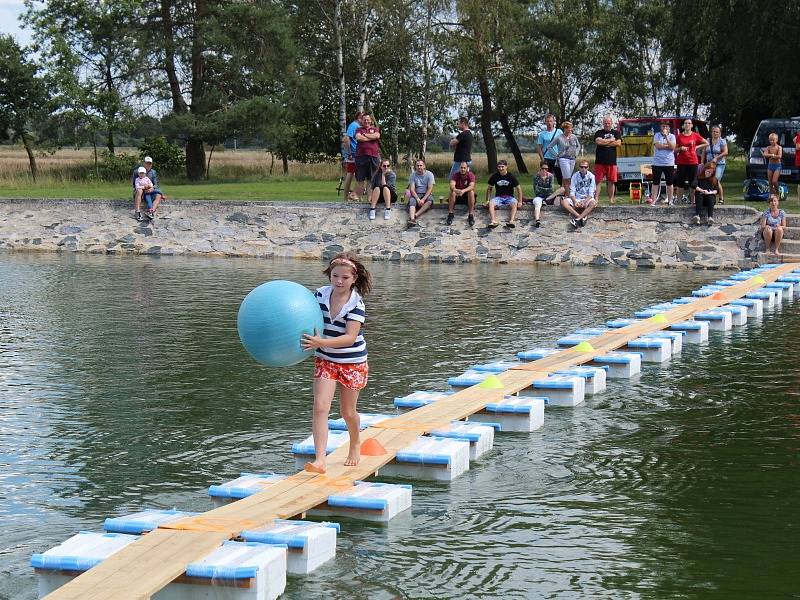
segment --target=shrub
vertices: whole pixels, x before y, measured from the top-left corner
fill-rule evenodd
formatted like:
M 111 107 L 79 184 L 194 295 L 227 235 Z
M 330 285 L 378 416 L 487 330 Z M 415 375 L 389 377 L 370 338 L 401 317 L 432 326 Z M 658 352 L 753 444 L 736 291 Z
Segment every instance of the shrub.
M 121 180 L 130 180 L 133 168 L 140 162 L 135 155 L 125 153 L 111 154 L 107 152 L 102 152 L 99 158 L 97 171 L 96 173 L 93 164 L 85 164 L 81 166 L 86 178 L 91 181 L 98 179 L 104 181 L 117 182 Z
M 159 137 L 146 138 L 139 147 L 140 157 L 141 161 L 146 156 L 153 158 L 153 166 L 159 174 L 181 174 L 185 169 L 185 154 L 183 150 L 175 144 L 168 142 L 163 136 Z

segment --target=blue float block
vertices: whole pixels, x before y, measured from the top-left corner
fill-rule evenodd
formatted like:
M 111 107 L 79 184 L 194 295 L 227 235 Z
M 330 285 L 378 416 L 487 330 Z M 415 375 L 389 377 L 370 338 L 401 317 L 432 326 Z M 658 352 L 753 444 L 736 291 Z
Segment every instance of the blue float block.
M 315 453 L 313 435 L 300 442 L 292 443 L 292 454 L 294 455 L 296 468 L 302 469 L 307 461 L 314 459 Z M 340 431 L 332 430 L 328 432 L 328 439 L 326 447 L 326 454 L 329 454 L 341 446 L 349 442 L 349 435 L 347 431 Z
M 585 341 L 589 341 L 596 336 L 586 335 L 577 335 L 573 334 L 561 338 L 557 340 L 556 344 L 560 347 L 572 347 L 577 345 Z
M 595 357 L 589 364 L 601 366 L 607 366 L 609 370 L 607 374 L 609 378 L 629 378 L 641 372 L 641 363 L 642 359 L 641 354 L 633 352 L 610 352 L 603 355 Z
M 638 323 L 642 320 L 639 319 L 627 318 L 621 318 L 617 319 L 606 321 L 607 326 L 612 329 L 617 329 L 621 328 Z
M 543 396 L 548 398 L 547 406 L 568 406 L 572 407 L 584 402 L 585 388 L 585 379 L 581 377 L 562 375 L 553 375 L 546 378 L 534 381 L 532 387 L 533 392 L 538 396 Z
M 195 516 L 200 513 L 181 511 L 174 509 L 151 509 L 119 517 L 107 518 L 104 522 L 104 529 L 109 532 L 139 535 L 146 532 L 152 531 L 163 525 L 173 523 L 187 517 Z
M 739 298 L 728 303 L 733 306 L 739 306 L 747 308 L 747 314 L 748 318 L 760 318 L 763 313 L 764 300 L 751 298 Z
M 406 412 L 435 402 L 453 394 L 452 391 L 443 392 L 433 391 L 417 391 L 402 397 L 398 397 L 394 399 L 394 406 L 402 412 Z
M 583 335 L 595 337 L 608 333 L 611 329 L 607 327 L 594 327 L 590 328 L 585 328 L 577 330 L 573 333 L 576 335 Z
M 681 305 L 689 304 L 695 302 L 700 298 L 696 297 L 681 297 L 673 300 L 673 303 Z
M 562 350 L 550 348 L 534 348 L 523 351 L 517 353 L 517 357 L 520 361 L 529 362 L 544 358 L 560 352 Z
M 585 379 L 584 393 L 588 395 L 593 395 L 603 392 L 606 388 L 606 374 L 608 370 L 608 365 L 603 366 L 577 366 L 566 369 L 554 371 L 556 375 L 563 375 L 581 377 Z
M 442 481 L 451 481 L 469 469 L 469 442 L 446 438 L 421 436 L 413 443 L 397 453 L 395 459 L 380 469 L 380 474 L 385 476 Z
M 42 553 L 33 554 L 30 564 L 36 571 L 38 590 L 38 597 L 42 598 L 69 582 L 82 573 L 101 563 L 107 558 L 140 538 L 135 535 L 108 533 L 81 532 Z
M 762 289 L 755 290 L 746 294 L 744 298 L 753 299 L 759 299 L 764 301 L 763 309 L 772 309 L 775 307 L 777 295 L 776 290 L 772 289 L 768 289 L 760 288 Z
M 682 322 L 670 325 L 669 330 L 683 332 L 687 343 L 701 343 L 708 340 L 709 324 L 707 321 L 686 320 Z
M 662 314 L 666 311 L 663 309 L 647 308 L 635 312 L 634 317 L 641 319 L 645 319 L 650 318 L 659 314 Z M 674 305 L 669 308 L 674 308 L 680 305 Z
M 498 373 L 504 372 L 515 367 L 520 366 L 520 361 L 506 360 L 499 360 L 491 362 L 475 365 L 469 368 L 471 370 L 479 372 Z
M 670 358 L 672 351 L 672 345 L 670 340 L 645 336 L 628 341 L 625 349 L 629 351 L 633 351 L 641 353 L 643 362 L 663 363 Z
M 694 318 L 697 321 L 705 321 L 709 323 L 709 328 L 712 330 L 726 331 L 732 329 L 732 312 L 722 311 L 714 309 L 695 313 Z
M 756 274 L 746 272 L 742 272 L 730 276 L 729 279 L 738 282 L 746 281 L 752 278 Z
M 647 334 L 647 337 L 666 339 L 670 341 L 672 354 L 679 354 L 682 350 L 684 332 L 672 330 L 673 331 L 663 330 L 652 332 Z
M 335 558 L 336 548 L 336 541 L 340 528 L 338 523 L 275 519 L 269 525 L 242 531 L 239 536 L 245 541 L 266 544 L 278 544 L 287 546 L 287 573 L 305 575 L 310 573 L 329 560 Z
M 742 282 L 740 281 L 730 279 L 727 279 L 723 280 L 717 280 L 714 284 L 723 287 L 728 287 L 736 285 Z
M 222 484 L 209 486 L 208 493 L 215 507 L 231 503 L 237 500 L 248 497 L 256 493 L 263 491 L 274 484 L 287 478 L 287 476 L 273 473 L 256 474 L 250 473 L 241 473 L 240 477 Z
M 468 422 L 460 421 L 452 421 L 449 427 L 439 428 L 430 432 L 431 436 L 455 439 L 459 440 L 468 441 L 470 445 L 470 460 L 474 461 L 493 448 L 494 428 L 490 425 L 472 421 Z
M 383 421 L 393 418 L 395 415 L 376 413 L 359 413 L 360 421 L 360 429 L 363 430 Z M 347 426 L 344 418 L 340 418 L 336 419 L 328 419 L 328 428 L 332 430 L 343 431 L 347 431 Z
M 544 408 L 548 399 L 544 397 L 505 396 L 501 401 L 488 404 L 481 410 L 471 415 L 468 420 L 488 424 L 499 424 L 499 432 L 530 432 L 542 427 L 544 419 Z
M 317 517 L 344 517 L 373 522 L 386 523 L 401 513 L 412 507 L 412 486 L 405 484 L 393 484 L 389 483 L 356 481 L 354 486 L 342 490 L 329 496 L 326 502 L 309 510 L 307 515 Z
M 732 326 L 741 326 L 746 324 L 748 315 L 748 308 L 743 306 L 727 304 L 711 310 L 723 311 L 727 311 L 731 312 L 732 318 Z
M 470 369 L 460 375 L 449 378 L 447 382 L 453 389 L 457 391 L 468 388 L 481 382 L 487 377 L 494 374 L 486 371 L 478 371 Z
M 782 299 L 786 301 L 791 300 L 794 296 L 794 292 L 795 284 L 790 282 L 782 281 L 776 281 L 771 283 L 766 284 L 764 287 L 768 289 L 777 289 L 782 291 L 783 295 Z

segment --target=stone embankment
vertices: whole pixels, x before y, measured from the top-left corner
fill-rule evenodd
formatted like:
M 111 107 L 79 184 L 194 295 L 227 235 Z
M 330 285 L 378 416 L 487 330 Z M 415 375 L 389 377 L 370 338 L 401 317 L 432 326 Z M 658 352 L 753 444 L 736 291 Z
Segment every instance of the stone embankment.
M 534 228 L 530 206 L 522 209 L 516 229 L 487 229 L 487 210 L 479 208 L 476 226 L 468 228 L 464 207 L 458 207 L 453 226 L 445 226 L 446 208 L 440 205 L 420 219 L 422 227 L 406 228 L 405 204 L 392 209 L 391 220 L 384 220 L 381 208 L 375 221 L 368 221 L 365 205 L 321 203 L 169 201 L 163 205 L 154 224 L 137 223 L 127 201 L 0 199 L 0 248 L 15 251 L 77 252 L 100 254 L 121 254 L 325 258 L 345 248 L 376 260 L 448 262 L 481 262 L 615 265 L 627 268 L 737 268 L 754 263 L 762 244 L 756 234 L 759 212 L 751 207 L 725 205 L 716 209 L 714 226 L 690 226 L 692 209 L 621 205 L 597 209 L 583 228 L 573 231 L 564 212 L 545 206 L 541 228 Z

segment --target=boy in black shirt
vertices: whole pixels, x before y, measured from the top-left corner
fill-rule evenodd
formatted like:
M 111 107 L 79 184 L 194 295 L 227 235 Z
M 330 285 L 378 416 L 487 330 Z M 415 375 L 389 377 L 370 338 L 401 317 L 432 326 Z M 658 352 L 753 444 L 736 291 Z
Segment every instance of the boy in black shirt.
M 486 199 L 491 220 L 488 228 L 495 228 L 500 224 L 496 219 L 496 206 L 510 206 L 510 216 L 508 221 L 505 226 L 508 228 L 515 228 L 515 218 L 518 207 L 521 206 L 522 200 L 520 184 L 515 176 L 508 172 L 508 164 L 506 160 L 500 160 L 497 164 L 497 171 L 489 178 L 486 194 Z M 495 196 L 490 198 L 493 186 L 495 190 Z

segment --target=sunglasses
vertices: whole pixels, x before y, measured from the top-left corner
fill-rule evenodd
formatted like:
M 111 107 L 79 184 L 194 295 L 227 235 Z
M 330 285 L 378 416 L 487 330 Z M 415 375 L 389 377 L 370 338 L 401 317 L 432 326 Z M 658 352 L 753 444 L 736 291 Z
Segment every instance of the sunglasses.
M 587 169 L 590 167 L 587 165 L 580 165 L 579 168 L 582 169 Z
M 387 164 L 382 164 L 381 167 L 387 167 L 387 168 L 391 165 Z

